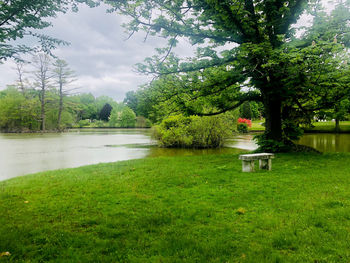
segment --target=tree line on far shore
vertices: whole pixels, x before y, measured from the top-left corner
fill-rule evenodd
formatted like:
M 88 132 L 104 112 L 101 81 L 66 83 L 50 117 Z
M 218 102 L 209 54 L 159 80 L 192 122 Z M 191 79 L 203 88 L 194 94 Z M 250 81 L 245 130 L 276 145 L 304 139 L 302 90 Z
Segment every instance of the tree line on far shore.
M 67 128 L 78 127 L 118 127 L 123 128 L 142 127 L 151 127 L 150 121 L 141 116 L 136 116 L 135 112 L 123 103 L 119 103 L 107 96 L 102 96 L 95 98 L 92 94 L 80 93 L 77 87 L 74 87 L 75 75 L 64 60 L 58 59 L 54 60 L 47 54 L 40 53 L 32 57 L 31 63 L 20 62 L 16 62 L 17 80 L 15 84 L 7 86 L 6 90 L 0 91 L 0 130 L 4 132 L 10 132 L 61 131 Z

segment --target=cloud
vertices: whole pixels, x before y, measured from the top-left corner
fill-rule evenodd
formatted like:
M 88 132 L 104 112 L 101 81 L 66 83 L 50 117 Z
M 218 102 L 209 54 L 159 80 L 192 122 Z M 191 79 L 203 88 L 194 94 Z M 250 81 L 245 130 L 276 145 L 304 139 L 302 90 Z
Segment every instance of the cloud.
M 61 46 L 53 52 L 58 57 L 67 61 L 71 69 L 75 71 L 78 80 L 75 84 L 81 87 L 80 92 L 90 92 L 96 96 L 105 95 L 112 97 L 118 101 L 122 101 L 127 91 L 136 90 L 138 86 L 149 81 L 150 77 L 144 76 L 136 73 L 133 68 L 135 64 L 143 61 L 145 57 L 149 56 L 154 53 L 154 48 L 164 46 L 166 40 L 154 37 L 149 38 L 147 42 L 143 42 L 145 33 L 141 32 L 137 34 L 127 41 L 124 41 L 127 37 L 121 25 L 126 19 L 115 14 L 106 13 L 107 6 L 101 6 L 97 8 L 91 8 L 81 5 L 78 13 L 70 12 L 63 14 L 52 20 L 53 26 L 41 32 L 70 42 L 70 46 Z M 1 73 L 0 82 L 0 88 L 4 88 L 8 84 L 14 83 L 16 78 L 16 74 L 13 68 L 15 63 L 9 61 L 0 66 Z

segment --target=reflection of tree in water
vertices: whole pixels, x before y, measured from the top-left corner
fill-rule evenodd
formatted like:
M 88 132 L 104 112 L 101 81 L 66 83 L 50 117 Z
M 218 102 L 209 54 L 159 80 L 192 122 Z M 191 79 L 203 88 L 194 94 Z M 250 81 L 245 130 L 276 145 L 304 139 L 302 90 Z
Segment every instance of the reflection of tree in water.
M 306 134 L 300 139 L 298 143 L 304 145 L 310 146 L 322 152 L 350 152 L 350 134 Z
M 236 154 L 240 153 L 245 152 L 244 150 L 232 148 L 228 148 L 208 149 L 197 149 L 175 148 L 167 148 L 151 147 L 149 153 L 147 157 L 171 156 L 192 156 L 196 155 L 213 154 Z

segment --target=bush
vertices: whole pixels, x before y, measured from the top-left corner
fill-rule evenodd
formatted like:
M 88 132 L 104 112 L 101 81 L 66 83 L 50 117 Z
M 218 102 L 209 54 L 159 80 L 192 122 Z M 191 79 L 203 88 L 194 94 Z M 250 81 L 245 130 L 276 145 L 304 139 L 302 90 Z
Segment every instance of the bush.
M 243 118 L 248 119 L 252 119 L 252 112 L 250 104 L 251 103 L 247 101 L 243 103 L 240 108 L 240 116 Z
M 142 116 L 138 116 L 137 118 L 136 116 L 136 127 L 139 128 L 150 128 L 152 125 L 151 121 L 148 119 Z
M 83 119 L 85 120 L 80 120 L 78 123 L 78 124 L 80 128 L 84 127 L 88 127 L 90 125 L 90 121 L 87 119 Z
M 136 116 L 133 110 L 128 107 L 125 107 L 122 111 L 119 117 L 119 123 L 120 127 L 125 128 L 134 128 L 136 124 Z
M 90 125 L 90 127 L 95 128 L 103 128 L 108 127 L 108 123 L 104 121 L 100 120 L 94 120 Z
M 237 131 L 240 133 L 248 133 L 248 125 L 245 123 L 238 123 L 237 126 Z
M 128 107 L 124 107 L 121 111 L 115 110 L 117 109 L 112 110 L 112 112 L 110 116 L 108 124 L 110 127 L 129 128 L 134 128 L 136 124 L 136 116 L 133 110 Z
M 171 116 L 163 121 L 160 125 L 155 127 L 153 135 L 158 141 L 160 146 L 167 147 L 197 148 L 215 148 L 223 146 L 225 140 L 231 133 L 230 127 L 224 122 L 222 118 L 218 116 L 212 117 L 201 117 L 197 116 L 185 117 L 181 115 L 177 115 L 175 116 Z
M 254 152 L 268 152 L 273 153 L 284 152 L 288 152 L 292 150 L 293 144 L 292 145 L 291 141 L 277 141 L 269 139 L 267 139 L 265 134 L 262 134 L 254 136 L 254 139 L 259 146 L 259 148 Z

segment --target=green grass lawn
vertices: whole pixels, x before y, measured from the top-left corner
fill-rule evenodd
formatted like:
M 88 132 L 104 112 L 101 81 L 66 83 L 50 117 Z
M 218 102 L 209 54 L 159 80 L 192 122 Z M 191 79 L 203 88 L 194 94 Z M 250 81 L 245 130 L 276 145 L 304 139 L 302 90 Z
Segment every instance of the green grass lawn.
M 310 128 L 306 128 L 305 127 L 306 131 L 317 132 L 334 132 L 335 128 L 335 122 L 329 121 L 325 122 L 315 122 L 311 124 L 316 127 Z M 341 121 L 340 124 L 340 131 L 343 132 L 350 132 L 350 121 Z
M 252 126 L 247 130 L 252 131 L 264 131 L 265 129 L 265 128 L 262 124 L 266 121 L 264 120 L 253 120 L 252 122 Z
M 311 128 L 306 127 L 304 128 L 306 132 L 327 132 L 331 133 L 335 131 L 335 123 L 331 121 L 326 121 L 328 122 L 315 122 L 311 124 L 315 127 Z M 253 121 L 252 122 L 252 127 L 249 128 L 249 131 L 264 131 L 265 127 L 261 125 L 261 124 L 265 122 L 265 120 L 255 120 Z M 340 131 L 342 132 L 346 132 L 346 133 L 350 132 L 350 121 L 341 121 L 340 124 Z
M 7 251 L 12 255 L 0 257 L 0 262 L 350 262 L 350 154 L 280 154 L 272 161 L 272 172 L 258 170 L 253 173 L 242 173 L 238 155 L 225 155 L 151 158 L 48 172 L 16 178 L 0 183 L 0 254 Z

